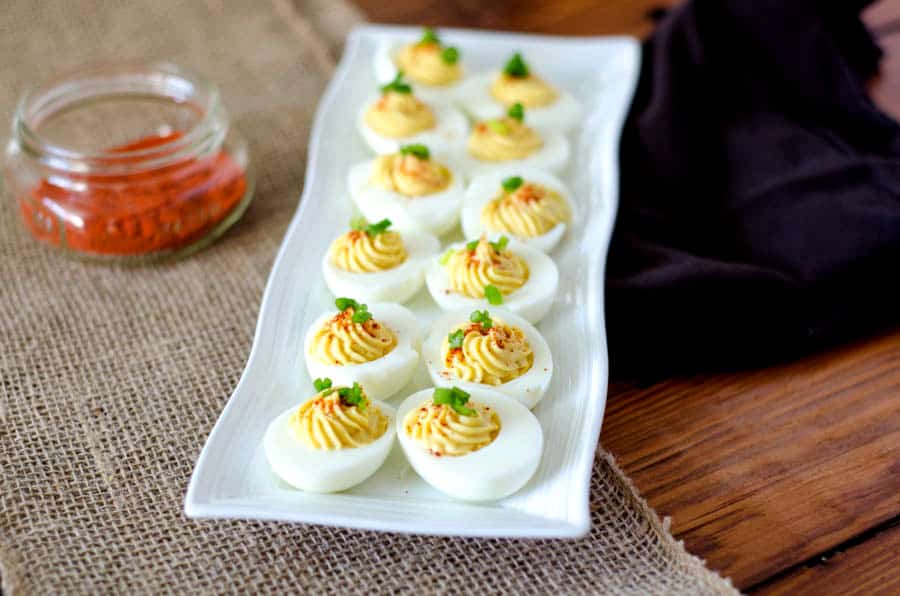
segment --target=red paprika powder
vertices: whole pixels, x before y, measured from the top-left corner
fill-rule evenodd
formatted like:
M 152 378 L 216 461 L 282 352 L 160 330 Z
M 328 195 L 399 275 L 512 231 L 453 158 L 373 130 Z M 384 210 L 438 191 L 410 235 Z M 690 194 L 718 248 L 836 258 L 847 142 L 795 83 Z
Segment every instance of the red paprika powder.
M 247 184 L 244 172 L 226 152 L 220 151 L 204 158 L 190 158 L 154 170 L 106 176 L 90 174 L 82 176 L 69 175 L 67 182 L 82 180 L 84 188 L 76 191 L 54 182 L 52 178 L 44 178 L 31 192 L 31 200 L 19 201 L 26 225 L 35 237 L 57 245 L 64 241 L 71 249 L 101 255 L 130 255 L 175 250 L 191 244 L 204 236 L 230 214 L 246 193 Z M 111 153 L 131 152 L 164 144 L 181 137 L 180 132 L 146 137 L 127 145 L 110 149 Z M 59 219 L 62 229 L 41 224 L 51 219 Z

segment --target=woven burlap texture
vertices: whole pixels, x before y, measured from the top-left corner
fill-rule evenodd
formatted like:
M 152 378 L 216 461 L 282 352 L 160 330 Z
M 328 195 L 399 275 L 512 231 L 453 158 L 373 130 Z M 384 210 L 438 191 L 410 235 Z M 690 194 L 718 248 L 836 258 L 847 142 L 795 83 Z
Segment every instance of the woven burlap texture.
M 0 21 L 0 115 L 10 118 L 17 95 L 34 79 L 99 58 L 160 57 L 189 65 L 219 82 L 237 127 L 249 139 L 258 174 L 257 197 L 243 220 L 216 245 L 183 262 L 133 269 L 71 261 L 27 238 L 13 204 L 7 198 L 0 212 L 0 337 L 0 572 L 6 593 L 327 592 L 465 593 L 484 592 L 726 593 L 734 590 L 675 541 L 606 453 L 598 453 L 591 491 L 592 529 L 588 538 L 575 541 L 474 540 L 407 536 L 274 523 L 186 520 L 182 512 L 183 497 L 196 456 L 237 381 L 248 352 L 267 274 L 300 192 L 311 116 L 346 30 L 360 18 L 352 7 L 327 0 L 296 0 L 119 3 L 113 0 L 6 3 Z

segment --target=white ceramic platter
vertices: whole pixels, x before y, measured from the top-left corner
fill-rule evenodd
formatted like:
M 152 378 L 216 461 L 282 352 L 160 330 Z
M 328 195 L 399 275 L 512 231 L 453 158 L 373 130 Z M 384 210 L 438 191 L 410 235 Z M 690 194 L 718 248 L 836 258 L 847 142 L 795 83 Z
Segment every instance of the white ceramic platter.
M 314 393 L 303 363 L 302 346 L 305 329 L 322 312 L 334 306 L 321 275 L 320 262 L 332 239 L 345 228 L 354 211 L 344 183 L 349 166 L 370 156 L 353 125 L 360 105 L 375 89 L 372 58 L 380 42 L 417 38 L 419 28 L 368 26 L 356 29 L 349 37 L 344 56 L 319 105 L 312 130 L 305 184 L 300 204 L 278 254 L 265 291 L 250 357 L 241 379 L 200 453 L 185 499 L 186 516 L 278 520 L 388 531 L 446 535 L 509 537 L 577 537 L 589 530 L 589 481 L 606 400 L 608 365 L 605 330 L 603 284 L 605 261 L 617 205 L 618 185 L 618 140 L 638 76 L 640 51 L 635 39 L 617 37 L 568 38 L 445 29 L 439 31 L 444 41 L 460 48 L 468 68 L 479 71 L 498 67 L 514 51 L 522 51 L 533 69 L 572 92 L 585 106 L 585 121 L 573 134 L 573 160 L 563 177 L 573 191 L 579 217 L 553 255 L 560 269 L 560 291 L 549 315 L 538 326 L 553 351 L 555 370 L 549 392 L 535 410 L 544 432 L 545 448 L 537 473 L 521 491 L 501 501 L 475 505 L 454 501 L 431 488 L 411 469 L 397 443 L 384 466 L 363 484 L 341 494 L 313 495 L 290 488 L 271 472 L 261 447 L 265 427 L 275 416 Z M 424 288 L 408 304 L 418 316 L 424 331 L 439 311 Z M 423 363 L 410 385 L 391 401 L 396 404 L 412 392 L 430 385 Z

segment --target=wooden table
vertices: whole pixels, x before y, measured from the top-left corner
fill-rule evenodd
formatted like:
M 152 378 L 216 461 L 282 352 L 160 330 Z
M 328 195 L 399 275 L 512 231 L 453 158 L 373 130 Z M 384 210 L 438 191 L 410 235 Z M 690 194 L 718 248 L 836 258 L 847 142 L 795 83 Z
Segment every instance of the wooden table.
M 765 593 L 900 593 L 900 332 L 893 332 L 780 367 L 734 374 L 709 375 L 671 380 L 647 387 L 612 386 L 601 439 L 659 514 L 672 517 L 672 531 L 695 553 L 745 591 Z M 459 0 L 357 0 L 372 21 L 570 34 L 649 34 L 667 0 L 562 0 L 555 3 Z M 900 0 L 883 0 L 864 15 L 887 52 L 881 75 L 872 85 L 873 95 L 882 107 L 900 118 Z

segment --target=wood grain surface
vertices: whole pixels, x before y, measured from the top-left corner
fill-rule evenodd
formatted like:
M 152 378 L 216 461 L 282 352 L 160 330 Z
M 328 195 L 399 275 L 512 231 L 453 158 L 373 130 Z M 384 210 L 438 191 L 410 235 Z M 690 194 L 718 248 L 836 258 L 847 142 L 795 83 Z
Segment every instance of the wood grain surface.
M 671 517 L 674 535 L 743 590 L 770 594 L 900 593 L 900 332 L 886 330 L 885 334 L 783 366 L 739 373 L 674 379 L 647 387 L 612 386 L 601 439 L 659 513 Z M 648 34 L 671 1 L 562 0 L 555 2 L 477 2 L 473 0 L 396 0 L 388 4 L 375 0 L 357 0 L 370 19 L 381 22 L 496 29 L 561 34 Z M 880 76 L 870 84 L 873 98 L 887 112 L 900 118 L 900 0 L 882 0 L 863 15 L 886 51 Z

